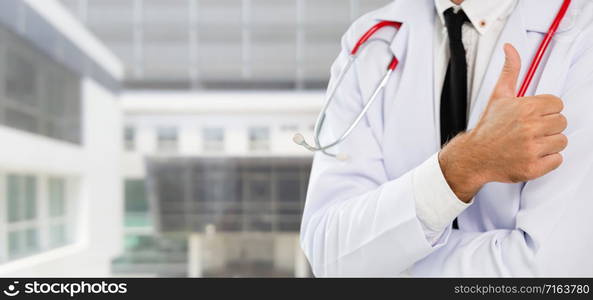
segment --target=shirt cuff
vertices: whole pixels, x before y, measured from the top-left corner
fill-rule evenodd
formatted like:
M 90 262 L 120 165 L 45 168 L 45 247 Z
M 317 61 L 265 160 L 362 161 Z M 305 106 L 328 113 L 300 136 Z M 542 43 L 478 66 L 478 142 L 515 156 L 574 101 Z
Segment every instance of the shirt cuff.
M 448 184 L 441 170 L 438 158 L 438 153 L 436 153 L 414 170 L 412 174 L 413 187 L 413 191 L 415 198 L 416 214 L 425 232 L 426 238 L 433 245 L 438 242 L 443 233 L 452 223 L 454 219 L 473 203 L 473 199 L 470 203 L 465 203 L 457 197 Z

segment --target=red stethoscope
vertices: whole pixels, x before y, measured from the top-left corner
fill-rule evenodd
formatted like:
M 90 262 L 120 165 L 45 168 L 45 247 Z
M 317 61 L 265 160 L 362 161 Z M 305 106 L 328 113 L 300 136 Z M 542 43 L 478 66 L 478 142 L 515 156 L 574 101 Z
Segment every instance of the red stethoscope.
M 333 142 L 322 146 L 320 143 L 320 136 L 322 127 L 325 120 L 327 110 L 344 78 L 344 77 L 355 61 L 358 56 L 359 52 L 377 31 L 386 27 L 391 27 L 397 29 L 401 27 L 402 23 L 391 21 L 382 21 L 375 25 L 362 36 L 355 45 L 350 54 L 349 59 L 346 64 L 329 93 L 326 101 L 322 109 L 315 126 L 314 131 L 315 146 L 309 145 L 305 140 L 302 134 L 298 133 L 294 136 L 293 141 L 311 151 L 320 151 L 325 154 L 343 160 L 349 159 L 346 155 L 329 153 L 327 150 L 336 146 L 345 140 L 360 122 L 385 86 L 398 65 L 398 60 L 394 55 L 388 66 L 387 71 L 367 103 L 351 124 L 341 136 Z M 572 0 L 564 0 L 560 9 L 542 41 L 534 57 L 517 94 L 517 97 L 523 97 L 531 83 L 533 78 L 550 43 L 566 13 Z

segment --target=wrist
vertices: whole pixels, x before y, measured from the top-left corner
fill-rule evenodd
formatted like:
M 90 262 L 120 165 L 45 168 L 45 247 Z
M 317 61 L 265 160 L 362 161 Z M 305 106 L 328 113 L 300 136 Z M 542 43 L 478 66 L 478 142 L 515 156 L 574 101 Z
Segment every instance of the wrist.
M 481 167 L 482 160 L 478 152 L 479 148 L 473 141 L 471 132 L 458 135 L 439 152 L 438 159 L 441 170 L 449 186 L 460 200 L 466 203 L 470 202 L 482 186 L 488 182 Z

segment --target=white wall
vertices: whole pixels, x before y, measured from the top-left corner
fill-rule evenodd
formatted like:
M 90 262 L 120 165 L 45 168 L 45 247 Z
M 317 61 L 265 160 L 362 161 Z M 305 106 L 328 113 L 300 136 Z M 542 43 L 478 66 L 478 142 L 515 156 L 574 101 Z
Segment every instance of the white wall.
M 117 97 L 92 81 L 84 79 L 82 83 L 83 131 L 84 142 L 82 147 L 68 144 L 0 126 L 0 138 L 8 147 L 0 147 L 0 165 L 3 171 L 22 171 L 45 174 L 64 174 L 78 179 L 79 185 L 76 194 L 76 225 L 75 244 L 9 262 L 0 266 L 0 276 L 11 277 L 52 277 L 109 276 L 111 259 L 122 251 L 123 221 L 123 209 L 121 179 L 121 113 Z
M 124 175 L 128 178 L 140 178 L 145 175 L 144 157 L 148 155 L 160 155 L 157 149 L 157 128 L 173 126 L 178 128 L 178 152 L 170 155 L 181 156 L 310 156 L 310 152 L 291 142 L 295 131 L 282 129 L 286 126 L 294 126 L 311 141 L 312 129 L 324 98 L 322 92 L 281 92 L 259 91 L 233 92 L 167 92 L 148 91 L 122 94 L 122 104 L 125 117 L 125 125 L 135 128 L 135 151 L 124 154 Z M 202 128 L 223 128 L 225 132 L 225 150 L 219 153 L 204 152 L 202 144 Z M 249 148 L 249 127 L 267 127 L 270 131 L 270 150 L 261 152 L 252 152 Z
M 157 128 L 173 126 L 178 129 L 178 155 L 197 155 L 214 154 L 203 152 L 202 141 L 202 128 L 223 128 L 225 132 L 225 151 L 219 155 L 249 155 L 258 153 L 250 153 L 248 145 L 248 133 L 250 127 L 265 127 L 270 129 L 270 151 L 264 154 L 272 153 L 280 155 L 305 155 L 309 153 L 291 142 L 295 132 L 280 130 L 285 125 L 296 125 L 299 131 L 307 135 L 311 134 L 310 127 L 314 122 L 315 115 L 299 113 L 292 114 L 284 113 L 273 114 L 249 113 L 240 114 L 232 113 L 221 113 L 187 115 L 181 113 L 177 115 L 170 114 L 164 115 L 130 115 L 126 117 L 125 123 L 136 130 L 136 152 L 143 154 L 158 154 L 157 147 Z
M 104 68 L 113 76 L 117 79 L 121 80 L 124 72 L 124 68 L 115 55 L 76 18 L 71 13 L 63 4 L 56 0 L 22 0 L 35 10 L 50 23 L 53 27 L 59 31 L 72 42 Z

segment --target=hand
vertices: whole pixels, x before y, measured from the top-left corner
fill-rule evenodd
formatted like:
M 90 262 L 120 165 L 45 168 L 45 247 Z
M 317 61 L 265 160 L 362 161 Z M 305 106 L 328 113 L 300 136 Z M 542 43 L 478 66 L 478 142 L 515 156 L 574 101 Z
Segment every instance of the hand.
M 462 201 L 469 202 L 484 184 L 491 182 L 516 183 L 535 179 L 548 173 L 560 166 L 563 159 L 560 152 L 566 148 L 568 140 L 562 133 L 567 128 L 567 120 L 561 113 L 563 106 L 562 100 L 552 95 L 543 95 L 521 98 L 515 98 L 515 91 L 521 63 L 520 56 L 513 46 L 506 44 L 504 48 L 506 58 L 504 67 L 484 113 L 474 129 L 455 138 L 443 148 L 439 155 L 439 162 L 444 175 L 451 188 Z

